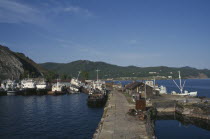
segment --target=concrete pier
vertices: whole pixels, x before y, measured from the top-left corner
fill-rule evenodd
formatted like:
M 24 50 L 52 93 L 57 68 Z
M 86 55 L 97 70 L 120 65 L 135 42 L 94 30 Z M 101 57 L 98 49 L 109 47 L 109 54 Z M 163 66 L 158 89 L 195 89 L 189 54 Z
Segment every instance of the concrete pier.
M 128 109 L 134 108 L 134 105 L 130 105 L 123 94 L 117 91 L 112 91 L 109 98 L 107 107 L 105 108 L 103 117 L 97 131 L 96 132 L 93 138 L 98 139 L 144 139 L 148 139 L 149 138 L 146 131 L 146 126 L 145 121 L 141 121 L 132 116 L 131 116 L 126 113 L 130 110 Z

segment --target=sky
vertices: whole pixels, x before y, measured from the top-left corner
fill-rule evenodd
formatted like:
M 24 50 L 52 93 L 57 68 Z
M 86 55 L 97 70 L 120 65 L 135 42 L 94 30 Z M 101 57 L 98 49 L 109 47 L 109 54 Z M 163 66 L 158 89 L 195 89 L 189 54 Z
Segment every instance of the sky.
M 9 47 L 11 50 L 23 53 L 38 63 L 51 62 L 66 63 L 77 60 L 82 60 L 101 61 L 122 66 L 126 66 L 131 65 L 143 67 L 154 66 L 163 66 L 178 67 L 189 66 L 201 69 L 205 68 L 210 69 L 210 4 L 210 0 L 0 0 L 0 44 Z

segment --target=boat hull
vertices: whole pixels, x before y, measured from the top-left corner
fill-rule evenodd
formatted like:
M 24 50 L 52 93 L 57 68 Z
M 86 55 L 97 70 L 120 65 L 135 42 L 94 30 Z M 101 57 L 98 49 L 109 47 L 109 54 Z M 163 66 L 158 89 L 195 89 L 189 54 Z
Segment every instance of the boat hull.
M 174 95 L 185 96 L 189 96 L 196 97 L 197 96 L 197 92 L 189 92 L 187 93 L 173 93 L 170 95 Z
M 5 91 L 0 91 L 0 96 L 8 95 L 7 94 L 7 92 Z
M 91 107 L 103 107 L 106 103 L 108 96 L 105 94 L 97 95 L 99 94 L 91 94 L 90 96 L 89 94 L 87 101 L 87 105 Z
M 36 88 L 24 88 L 22 94 L 23 95 L 36 95 Z
M 51 95 L 57 96 L 58 95 L 63 95 L 67 93 L 63 91 L 48 91 L 48 93 L 46 94 Z
M 48 91 L 47 89 L 37 89 L 36 92 L 37 95 L 46 95 Z
M 8 91 L 7 94 L 9 96 L 17 95 L 17 93 L 13 91 Z

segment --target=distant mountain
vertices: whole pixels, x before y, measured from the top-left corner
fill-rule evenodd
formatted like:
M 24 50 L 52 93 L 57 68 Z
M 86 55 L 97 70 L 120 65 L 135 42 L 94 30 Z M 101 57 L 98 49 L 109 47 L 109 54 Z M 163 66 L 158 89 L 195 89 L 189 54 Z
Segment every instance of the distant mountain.
M 83 71 L 88 73 L 90 79 L 96 79 L 96 69 L 100 70 L 99 74 L 99 78 L 107 79 L 108 78 L 137 77 L 141 78 L 146 77 L 152 77 L 154 76 L 162 78 L 164 76 L 166 77 L 171 76 L 175 78 L 179 77 L 177 71 L 181 70 L 182 77 L 187 78 L 209 78 L 210 76 L 210 70 L 206 69 L 200 70 L 195 68 L 187 67 L 178 68 L 162 66 L 156 67 L 142 67 L 130 66 L 124 67 L 106 63 L 104 62 L 96 62 L 85 60 L 79 60 L 69 63 L 44 63 L 40 64 L 43 68 L 56 72 L 60 74 L 65 74 L 72 77 L 77 77 L 78 71 Z
M 11 78 L 9 79 L 18 79 L 26 77 L 29 75 L 34 77 L 42 76 L 44 72 L 47 72 L 42 67 L 34 62 L 34 61 L 27 57 L 22 53 L 13 52 L 7 47 L 0 45 L 0 80 Z

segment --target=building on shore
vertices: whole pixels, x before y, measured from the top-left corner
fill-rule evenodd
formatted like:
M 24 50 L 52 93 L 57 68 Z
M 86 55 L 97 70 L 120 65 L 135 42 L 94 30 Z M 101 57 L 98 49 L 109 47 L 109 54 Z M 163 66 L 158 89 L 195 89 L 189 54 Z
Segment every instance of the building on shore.
M 134 82 L 132 83 L 131 83 L 125 86 L 124 90 L 123 88 L 124 92 L 125 92 L 132 96 L 138 97 L 140 94 L 142 98 L 150 98 L 156 95 L 158 95 L 158 94 L 154 89 L 153 87 L 142 82 Z

